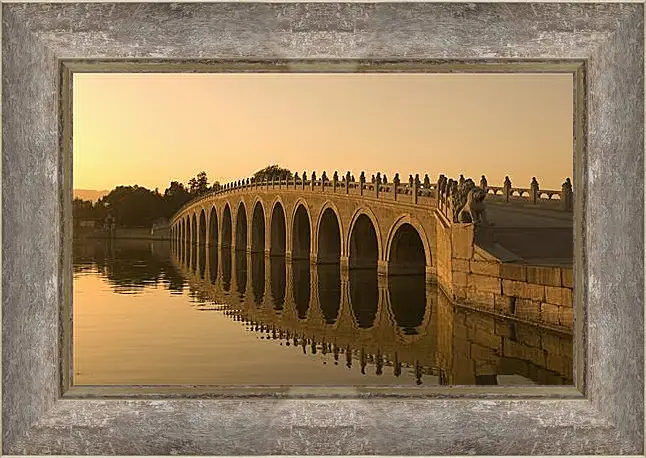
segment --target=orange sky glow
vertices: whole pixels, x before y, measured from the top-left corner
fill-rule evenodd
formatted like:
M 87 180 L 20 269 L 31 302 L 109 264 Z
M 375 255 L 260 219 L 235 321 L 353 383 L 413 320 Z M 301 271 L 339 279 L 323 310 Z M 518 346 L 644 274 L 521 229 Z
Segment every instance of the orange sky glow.
M 477 182 L 484 173 L 490 185 L 501 185 L 507 174 L 516 186 L 528 187 L 534 175 L 543 189 L 560 189 L 565 178 L 573 175 L 573 86 L 571 74 L 401 74 L 332 73 L 160 74 L 74 74 L 73 179 L 75 189 L 111 190 L 118 185 L 138 185 L 163 192 L 172 180 L 186 183 L 200 171 L 206 171 L 210 183 L 216 180 L 222 183 L 249 176 L 269 164 L 277 164 L 299 173 L 312 171 L 344 174 L 349 169 L 357 178 L 363 169 L 368 177 L 379 171 L 390 180 L 397 171 L 404 182 L 410 173 L 428 174 L 434 182 L 440 173 L 456 178 L 461 173 Z

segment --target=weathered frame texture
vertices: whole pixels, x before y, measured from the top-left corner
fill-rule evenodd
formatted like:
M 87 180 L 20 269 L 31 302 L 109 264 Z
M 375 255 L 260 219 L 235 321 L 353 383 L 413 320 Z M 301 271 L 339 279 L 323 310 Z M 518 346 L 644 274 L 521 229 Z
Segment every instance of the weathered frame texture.
M 170 454 L 251 455 L 379 454 L 384 455 L 499 454 L 644 454 L 644 288 L 643 275 L 644 33 L 642 4 L 463 4 L 451 3 L 347 4 L 108 3 L 96 4 L 16 4 L 3 4 L 2 283 L 2 450 L 3 454 L 114 455 L 166 455 Z M 438 394 L 421 398 L 309 398 L 305 395 L 208 399 L 73 399 L 63 396 L 61 365 L 63 324 L 60 319 L 66 264 L 62 259 L 66 166 L 63 145 L 71 140 L 63 125 L 63 60 L 150 59 L 321 60 L 384 59 L 413 61 L 552 60 L 584 62 L 586 94 L 582 161 L 578 165 L 584 231 L 577 243 L 584 253 L 576 282 L 578 300 L 585 304 L 585 316 L 576 318 L 583 326 L 586 360 L 582 395 L 559 398 L 525 392 L 527 396 L 461 391 L 464 399 Z

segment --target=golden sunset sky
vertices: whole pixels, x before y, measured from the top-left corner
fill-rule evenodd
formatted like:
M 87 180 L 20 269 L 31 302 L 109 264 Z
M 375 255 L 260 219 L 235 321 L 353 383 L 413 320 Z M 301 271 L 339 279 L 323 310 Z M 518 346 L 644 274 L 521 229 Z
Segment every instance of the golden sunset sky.
M 573 175 L 573 87 L 571 74 L 297 74 L 293 73 L 271 74 L 78 74 L 74 75 L 73 179 L 75 189 L 111 190 L 118 185 L 138 185 L 163 192 L 172 180 L 185 183 L 203 169 L 212 183 L 215 179 L 223 183 L 248 176 L 271 163 L 299 172 L 310 171 L 344 174 L 349 169 L 357 178 L 364 169 L 368 178 L 379 170 L 390 180 L 397 171 L 404 182 L 410 173 L 428 174 L 434 182 L 440 173 L 455 178 L 461 173 L 477 182 L 484 173 L 490 185 L 501 185 L 506 174 L 516 186 L 528 187 L 534 175 L 543 189 L 560 189 L 565 178 Z

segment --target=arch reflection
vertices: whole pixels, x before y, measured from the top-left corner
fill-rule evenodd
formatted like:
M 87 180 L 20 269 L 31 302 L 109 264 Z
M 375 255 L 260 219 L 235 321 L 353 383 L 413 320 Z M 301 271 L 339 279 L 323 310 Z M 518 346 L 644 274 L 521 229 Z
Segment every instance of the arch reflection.
M 493 324 L 494 318 L 458 311 L 442 293 L 427 283 L 424 274 L 402 274 L 379 277 L 375 269 L 341 269 L 338 264 L 322 265 L 311 264 L 308 260 L 287 260 L 281 256 L 266 256 L 261 253 L 236 252 L 232 261 L 232 250 L 223 250 L 213 266 L 219 265 L 221 281 L 206 290 L 199 289 L 206 282 L 195 282 L 191 270 L 184 270 L 199 297 L 205 297 L 216 304 L 217 310 L 261 333 L 264 339 L 280 339 L 285 347 L 324 357 L 329 356 L 328 363 L 344 365 L 368 375 L 399 377 L 402 383 L 425 384 L 491 384 L 496 374 L 519 374 L 544 384 L 568 384 L 572 376 L 558 374 L 512 355 L 502 355 L 497 348 L 484 350 L 491 338 L 478 343 L 482 333 L 459 337 L 457 329 L 464 326 L 467 314 L 474 328 L 493 328 L 510 343 L 528 336 L 537 338 L 530 326 L 515 333 L 510 332 L 506 322 Z M 477 354 L 463 349 L 473 348 L 473 341 L 482 347 Z M 247 275 L 251 275 L 251 286 L 246 287 Z M 235 289 L 236 299 L 226 292 Z M 229 285 L 233 273 L 236 285 Z M 317 295 L 310 294 L 315 286 Z M 504 348 L 514 348 L 511 343 Z
M 190 259 L 190 266 L 191 270 L 195 273 L 197 270 L 197 255 L 198 249 L 197 251 L 198 246 L 196 242 L 192 243 L 190 248 L 191 252 Z
M 230 290 L 232 271 L 232 253 L 230 247 L 226 248 L 223 247 L 221 252 L 222 264 L 222 283 L 224 291 L 228 291 Z
M 378 276 L 376 268 L 374 269 L 351 269 L 349 272 L 350 303 L 356 325 L 359 329 L 366 329 L 372 327 L 377 316 L 379 299 L 378 280 Z
M 236 289 L 239 294 L 240 299 L 243 299 L 246 291 L 247 275 L 247 257 L 245 252 L 243 251 L 236 250 L 235 259 L 236 288 Z
M 209 277 L 211 284 L 215 284 L 217 280 L 218 270 L 218 249 L 217 245 L 213 244 L 209 246 Z
M 318 288 L 318 296 L 321 312 L 326 324 L 332 324 L 336 322 L 339 314 L 341 303 L 341 272 L 339 264 L 324 264 L 317 266 Z
M 307 260 L 295 260 L 292 264 L 293 290 L 293 298 L 296 312 L 299 319 L 306 319 L 310 303 L 310 262 Z
M 285 301 L 286 281 L 286 265 L 285 258 L 281 256 L 272 256 L 270 259 L 270 283 L 272 300 L 273 306 L 275 310 L 283 310 Z
M 265 258 L 264 253 L 251 253 L 251 274 L 252 288 L 254 303 L 258 305 L 262 305 L 265 291 Z
M 206 245 L 202 244 L 199 245 L 198 254 L 198 265 L 199 275 L 201 279 L 205 279 L 206 267 Z
M 418 334 L 418 327 L 423 323 L 426 312 L 426 288 L 425 277 L 422 273 L 417 275 L 397 276 L 389 276 L 388 281 L 388 291 L 390 302 L 391 311 L 396 324 L 399 326 L 405 335 L 413 335 Z

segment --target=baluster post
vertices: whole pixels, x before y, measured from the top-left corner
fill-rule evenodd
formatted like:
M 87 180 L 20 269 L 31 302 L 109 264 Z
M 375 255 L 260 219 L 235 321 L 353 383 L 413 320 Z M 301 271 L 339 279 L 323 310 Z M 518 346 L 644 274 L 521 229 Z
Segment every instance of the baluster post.
M 379 198 L 379 189 L 381 182 L 381 176 L 380 172 L 377 172 L 376 176 L 375 185 L 375 197 L 378 198 Z
M 506 176 L 505 179 L 503 186 L 503 190 L 505 197 L 506 201 L 509 202 L 512 190 L 512 184 L 508 176 Z
M 399 173 L 395 173 L 393 180 L 393 193 L 394 199 L 395 201 L 397 200 L 398 188 L 399 184 L 400 186 L 400 182 Z
M 560 196 L 562 209 L 566 211 L 571 211 L 573 207 L 573 192 L 571 183 L 570 178 L 566 178 L 566 179 L 562 186 L 562 191 Z
M 362 197 L 363 193 L 363 188 L 366 180 L 364 171 L 362 171 L 360 175 L 359 182 L 360 180 L 360 194 Z
M 530 197 L 533 204 L 537 204 L 540 195 L 540 191 L 539 184 L 536 179 L 536 177 L 533 177 L 531 182 L 530 185 Z
M 321 192 L 325 192 L 325 182 L 326 182 L 328 178 L 327 179 L 326 171 L 323 171 L 321 178 Z
M 482 174 L 480 182 L 480 186 L 485 192 L 486 194 L 488 191 L 488 183 L 486 178 L 484 174 L 483 176 Z

